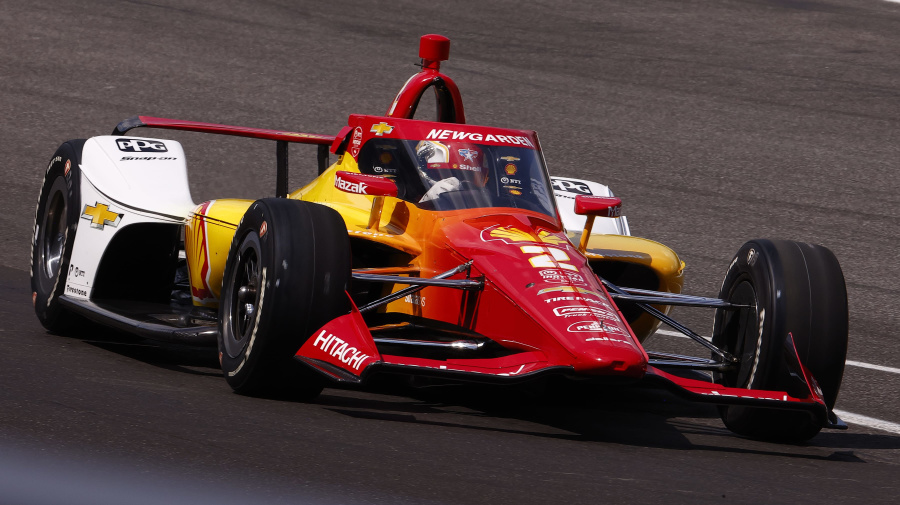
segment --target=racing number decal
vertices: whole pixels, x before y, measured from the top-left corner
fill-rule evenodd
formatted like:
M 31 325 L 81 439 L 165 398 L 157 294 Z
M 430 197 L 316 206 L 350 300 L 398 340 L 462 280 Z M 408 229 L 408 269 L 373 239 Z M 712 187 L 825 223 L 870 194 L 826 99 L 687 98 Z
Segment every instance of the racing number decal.
M 526 246 L 521 246 L 521 251 L 525 254 L 537 254 L 539 255 L 528 259 L 533 268 L 560 268 L 573 271 L 579 270 L 573 265 L 565 262 L 570 261 L 570 258 L 566 252 L 559 249 L 550 248 L 543 246 L 528 245 Z

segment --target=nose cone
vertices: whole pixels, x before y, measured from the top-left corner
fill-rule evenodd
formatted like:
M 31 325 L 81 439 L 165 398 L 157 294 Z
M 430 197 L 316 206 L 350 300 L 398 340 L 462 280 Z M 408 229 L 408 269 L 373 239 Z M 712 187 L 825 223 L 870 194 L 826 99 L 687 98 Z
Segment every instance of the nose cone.
M 463 255 L 475 260 L 475 265 L 497 289 L 516 306 L 516 314 L 500 316 L 530 318 L 545 332 L 544 339 L 552 340 L 552 346 L 560 350 L 556 357 L 580 374 L 640 377 L 646 372 L 647 355 L 583 257 L 560 230 L 543 221 L 512 215 L 472 219 L 458 223 L 448 235 L 454 235 L 451 241 Z M 529 335 L 513 335 L 524 345 L 534 345 L 541 337 Z M 550 346 L 537 344 L 543 350 Z

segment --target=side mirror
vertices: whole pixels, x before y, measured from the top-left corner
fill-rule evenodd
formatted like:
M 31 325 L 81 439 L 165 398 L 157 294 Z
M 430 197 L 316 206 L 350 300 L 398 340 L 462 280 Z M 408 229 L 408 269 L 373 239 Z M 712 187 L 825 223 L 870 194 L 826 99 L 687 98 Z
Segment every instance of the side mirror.
M 398 189 L 394 181 L 385 177 L 345 171 L 338 171 L 335 175 L 335 187 L 344 192 L 348 193 L 372 196 L 391 196 L 396 197 L 398 193 Z
M 621 213 L 621 199 L 614 197 L 606 197 L 578 195 L 575 199 L 575 213 L 579 215 L 596 216 L 614 218 L 620 217 Z
M 375 197 L 372 204 L 367 229 L 378 228 L 381 217 L 385 196 L 397 197 L 398 189 L 394 180 L 385 177 L 345 171 L 336 171 L 335 176 L 335 187 L 344 192 Z
M 579 245 L 579 251 L 584 254 L 590 234 L 593 227 L 594 220 L 596 216 L 612 218 L 616 218 L 621 216 L 621 200 L 616 197 L 606 197 L 579 195 L 575 197 L 575 213 L 579 215 L 586 215 L 587 217 Z

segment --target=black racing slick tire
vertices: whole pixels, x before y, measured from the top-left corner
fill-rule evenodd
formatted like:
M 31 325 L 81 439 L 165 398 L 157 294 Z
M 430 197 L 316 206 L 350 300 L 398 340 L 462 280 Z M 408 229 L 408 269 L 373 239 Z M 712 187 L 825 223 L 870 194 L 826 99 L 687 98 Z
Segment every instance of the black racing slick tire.
M 31 256 L 31 280 L 33 305 L 40 323 L 51 332 L 59 333 L 77 326 L 80 319 L 62 306 L 59 299 L 64 292 L 70 264 L 70 260 L 80 213 L 80 165 L 84 139 L 67 141 L 59 147 L 51 160 L 44 177 L 36 209 Z
M 714 374 L 714 381 L 727 386 L 750 389 L 786 391 L 794 397 L 807 397 L 809 392 L 808 386 L 792 370 L 786 348 L 786 336 L 791 333 L 800 359 L 821 388 L 824 400 L 830 410 L 834 406 L 841 384 L 848 343 L 848 310 L 846 288 L 841 268 L 833 253 L 823 246 L 782 240 L 753 240 L 745 244 L 735 256 L 726 274 L 719 298 L 751 307 L 737 310 L 717 309 L 712 343 L 739 358 L 740 364 L 735 371 Z M 822 427 L 813 417 L 804 412 L 733 406 L 719 408 L 723 421 L 732 432 L 748 437 L 779 442 L 800 443 L 816 435 Z
M 344 221 L 335 210 L 317 204 L 280 198 L 270 198 L 255 201 L 244 215 L 235 233 L 226 263 L 220 300 L 218 345 L 222 369 L 229 385 L 238 393 L 254 395 L 288 392 L 303 399 L 313 399 L 323 388 L 323 379 L 292 358 L 313 332 L 335 317 L 348 313 L 352 307 L 346 293 L 351 275 L 350 244 Z

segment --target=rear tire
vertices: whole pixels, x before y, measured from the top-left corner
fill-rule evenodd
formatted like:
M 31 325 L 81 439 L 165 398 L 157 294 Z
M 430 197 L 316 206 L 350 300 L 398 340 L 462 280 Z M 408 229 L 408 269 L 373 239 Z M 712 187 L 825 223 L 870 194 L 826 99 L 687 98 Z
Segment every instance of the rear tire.
M 228 383 L 235 391 L 244 394 L 265 394 L 288 391 L 305 399 L 315 398 L 323 389 L 323 379 L 292 359 L 296 352 L 316 330 L 332 319 L 349 312 L 351 306 L 346 293 L 350 279 L 351 262 L 349 240 L 343 220 L 337 212 L 322 205 L 286 199 L 272 198 L 255 201 L 246 212 L 234 236 L 224 272 L 219 314 L 219 351 L 222 368 Z
M 826 405 L 831 409 L 836 401 L 842 378 L 848 343 L 848 314 L 846 289 L 841 268 L 832 252 L 823 246 L 780 240 L 755 240 L 746 243 L 738 252 L 726 274 L 719 297 L 735 303 L 751 305 L 751 309 L 717 310 L 712 343 L 740 358 L 740 366 L 734 372 L 714 374 L 714 381 L 727 386 L 751 389 L 786 391 L 794 397 L 807 397 L 808 389 L 804 382 L 791 374 L 784 353 L 787 334 L 792 335 L 801 360 L 821 387 Z M 728 428 L 737 434 L 765 440 L 799 443 L 815 436 L 822 427 L 807 413 L 781 410 L 729 406 L 719 408 L 723 421 Z
M 69 141 L 61 145 L 53 156 L 45 174 L 36 209 L 31 258 L 31 280 L 33 304 L 38 319 L 45 328 L 56 333 L 74 329 L 81 321 L 78 317 L 61 306 L 59 298 L 64 292 L 70 264 L 70 259 L 80 213 L 80 168 L 81 154 L 85 139 Z

